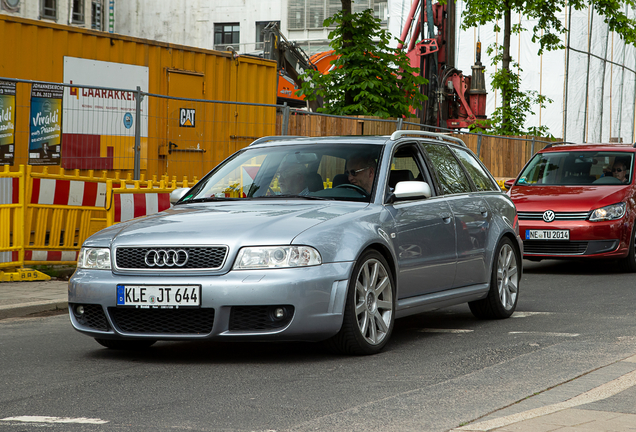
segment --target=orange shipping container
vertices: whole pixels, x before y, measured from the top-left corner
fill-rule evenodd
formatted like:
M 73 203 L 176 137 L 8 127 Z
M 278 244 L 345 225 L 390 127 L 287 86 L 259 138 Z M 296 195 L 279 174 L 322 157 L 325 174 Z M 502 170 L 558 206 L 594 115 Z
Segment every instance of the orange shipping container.
M 178 98 L 271 104 L 276 104 L 277 71 L 275 62 L 252 57 L 233 57 L 232 53 L 188 47 L 9 16 L 0 14 L 0 39 L 3 43 L 0 58 L 0 77 L 61 83 L 78 72 L 76 65 L 81 65 L 94 81 L 72 83 L 134 90 L 139 82 L 132 78 L 138 73 L 146 76 L 147 87 L 141 90 L 169 98 L 148 97 L 143 100 L 141 171 L 148 178 L 152 175 L 200 176 L 238 149 L 244 147 L 254 138 L 275 133 L 276 113 L 275 108 L 187 101 Z M 102 124 L 112 113 L 95 115 L 95 106 L 82 103 L 81 98 L 96 95 L 85 89 L 66 88 L 61 166 L 67 169 L 133 171 L 134 129 L 125 133 L 105 132 Z M 15 166 L 28 163 L 30 84 L 18 84 L 16 106 Z M 107 76 L 122 76 L 113 83 L 97 84 L 93 69 Z M 117 118 L 118 129 L 127 122 Z M 129 95 L 120 95 L 119 99 L 131 99 Z M 50 167 L 49 172 L 56 173 L 56 167 Z

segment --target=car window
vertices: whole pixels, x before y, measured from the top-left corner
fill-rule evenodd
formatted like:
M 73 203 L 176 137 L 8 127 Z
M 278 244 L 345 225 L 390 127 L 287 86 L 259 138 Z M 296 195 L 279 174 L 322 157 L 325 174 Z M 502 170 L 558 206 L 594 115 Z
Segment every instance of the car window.
M 633 156 L 632 152 L 565 151 L 563 152 L 548 152 L 535 155 L 522 171 L 517 182 L 518 185 L 614 185 L 631 183 L 632 178 Z
M 464 149 L 451 147 L 453 152 L 456 154 L 469 174 L 478 191 L 500 191 L 500 189 L 489 174 L 485 170 L 472 153 Z
M 472 191 L 468 178 L 448 147 L 444 145 L 428 143 L 423 143 L 422 145 L 426 152 L 438 175 L 438 179 L 442 187 L 445 194 L 467 193 Z
M 282 197 L 286 198 L 295 197 L 307 199 L 331 199 L 369 202 L 374 180 L 375 166 L 378 162 L 382 147 L 381 145 L 321 144 L 306 144 L 304 145 L 287 145 L 247 148 L 237 153 L 214 170 L 203 179 L 182 199 L 181 203 L 220 199 L 261 199 Z M 362 157 L 370 167 L 358 176 L 357 182 L 366 175 L 368 190 L 349 182 L 348 177 L 345 173 L 347 161 Z

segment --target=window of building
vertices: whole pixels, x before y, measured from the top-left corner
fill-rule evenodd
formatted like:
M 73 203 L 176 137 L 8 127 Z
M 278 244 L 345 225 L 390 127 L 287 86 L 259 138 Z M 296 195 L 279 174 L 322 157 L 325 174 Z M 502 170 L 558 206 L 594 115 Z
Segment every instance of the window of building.
M 40 14 L 41 18 L 57 19 L 57 0 L 41 0 L 41 10 Z
M 91 5 L 91 28 L 95 30 L 104 30 L 103 17 L 103 5 L 102 0 L 92 0 Z
M 288 29 L 293 30 L 316 29 L 322 28 L 325 19 L 331 17 L 336 13 L 342 9 L 342 5 L 341 0 L 289 0 L 288 9 Z M 387 0 L 356 0 L 352 5 L 352 13 L 358 13 L 368 9 L 373 9 L 375 17 L 380 19 L 386 25 L 388 10 L 388 4 Z
M 240 27 L 239 23 L 222 23 L 218 24 L 214 24 L 214 49 L 219 50 L 226 50 L 227 46 L 232 46 L 235 50 L 239 50 L 240 34 Z
M 85 22 L 84 13 L 84 0 L 71 0 L 70 5 L 71 3 L 71 22 L 75 24 L 82 24 Z
M 7 10 L 11 12 L 19 12 L 20 10 L 19 6 L 20 4 L 20 0 L 2 0 L 1 5 L 2 3 L 2 9 Z
M 264 36 L 263 31 L 267 25 L 271 23 L 271 22 L 275 22 L 278 26 L 279 29 L 280 27 L 280 21 L 258 21 L 260 22 L 256 22 L 256 44 L 255 48 L 256 50 L 260 50 L 264 49 Z

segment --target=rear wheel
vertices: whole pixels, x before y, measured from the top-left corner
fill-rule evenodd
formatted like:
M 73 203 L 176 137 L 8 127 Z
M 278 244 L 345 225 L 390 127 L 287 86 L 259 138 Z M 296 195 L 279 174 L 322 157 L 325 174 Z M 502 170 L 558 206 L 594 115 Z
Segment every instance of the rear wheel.
M 98 343 L 103 346 L 111 349 L 124 350 L 141 350 L 147 348 L 156 343 L 156 340 L 126 340 L 106 339 L 94 338 Z
M 363 355 L 374 354 L 380 351 L 387 343 L 393 330 L 395 310 L 393 279 L 388 264 L 382 255 L 376 251 L 370 250 L 362 254 L 355 267 L 349 283 L 342 327 L 338 334 L 327 341 L 328 345 L 340 352 L 346 354 Z
M 474 316 L 481 319 L 498 319 L 510 317 L 516 308 L 518 296 L 520 274 L 518 266 L 521 261 L 516 250 L 513 245 L 511 240 L 507 238 L 503 238 L 499 243 L 493 266 L 490 287 L 487 297 L 481 300 L 469 302 L 470 309 Z
M 620 262 L 622 269 L 626 272 L 636 272 L 636 223 L 632 228 L 630 245 L 629 247 L 629 251 L 628 255 L 624 258 Z

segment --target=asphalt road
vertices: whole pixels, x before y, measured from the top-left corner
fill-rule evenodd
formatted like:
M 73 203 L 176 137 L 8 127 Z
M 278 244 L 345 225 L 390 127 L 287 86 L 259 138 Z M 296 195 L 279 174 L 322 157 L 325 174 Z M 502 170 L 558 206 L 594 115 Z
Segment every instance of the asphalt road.
M 78 419 L 83 423 L 46 424 L 45 431 L 129 430 L 142 431 L 446 431 L 636 353 L 636 286 L 633 275 L 620 273 L 613 264 L 546 261 L 539 263 L 526 262 L 516 316 L 504 321 L 481 321 L 474 319 L 465 305 L 399 320 L 390 344 L 382 354 L 368 357 L 347 357 L 331 354 L 317 344 L 236 344 L 161 342 L 144 352 L 121 352 L 104 349 L 90 338 L 73 331 L 66 315 L 0 321 L 0 419 L 23 416 L 45 416 Z M 636 393 L 633 389 L 599 404 L 621 405 L 623 412 L 636 412 Z M 0 431 L 41 431 L 44 424 L 0 421 Z

